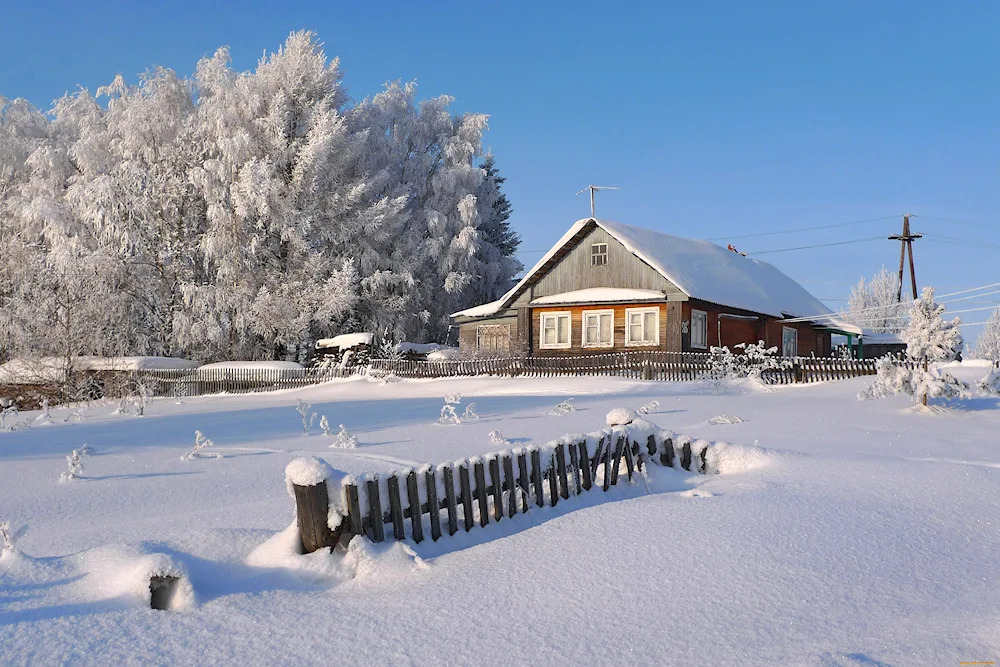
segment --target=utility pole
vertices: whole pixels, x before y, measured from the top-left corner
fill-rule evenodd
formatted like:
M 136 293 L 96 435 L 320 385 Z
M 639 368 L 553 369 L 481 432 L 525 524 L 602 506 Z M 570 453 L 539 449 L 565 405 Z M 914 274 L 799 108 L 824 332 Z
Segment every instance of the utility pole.
M 591 218 L 596 218 L 595 213 L 595 205 L 594 196 L 596 191 L 601 190 L 619 190 L 619 187 L 607 186 L 602 186 L 588 185 L 586 188 L 576 193 L 578 195 L 588 190 L 590 191 Z
M 912 291 L 912 296 L 915 301 L 918 298 L 913 255 L 912 244 L 913 240 L 921 238 L 922 234 L 911 234 L 909 221 L 911 217 L 917 217 L 910 214 L 904 214 L 902 234 L 898 235 L 889 235 L 888 240 L 899 240 L 901 243 L 901 251 L 899 269 L 899 286 L 897 296 L 897 302 L 901 302 L 902 288 L 902 284 L 904 272 L 904 263 L 907 253 L 909 254 L 909 263 Z

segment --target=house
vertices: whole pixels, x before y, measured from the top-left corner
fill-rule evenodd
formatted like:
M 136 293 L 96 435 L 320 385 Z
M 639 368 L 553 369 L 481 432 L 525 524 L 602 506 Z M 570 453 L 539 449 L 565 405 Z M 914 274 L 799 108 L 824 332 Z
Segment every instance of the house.
M 637 350 L 705 352 L 712 346 L 764 341 L 788 356 L 831 355 L 831 333 L 861 333 L 856 327 L 834 320 L 831 311 L 796 282 L 771 265 L 705 241 L 686 239 L 646 229 L 591 218 L 578 221 L 513 288 L 497 301 L 453 313 L 462 350 L 481 354 L 529 354 L 535 356 L 562 356 Z

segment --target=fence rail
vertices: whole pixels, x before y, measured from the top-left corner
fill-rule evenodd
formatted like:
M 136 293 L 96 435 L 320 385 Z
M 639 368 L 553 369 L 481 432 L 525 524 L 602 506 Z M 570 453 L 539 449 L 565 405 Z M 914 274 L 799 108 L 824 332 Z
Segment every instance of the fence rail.
M 481 376 L 524 377 L 609 376 L 656 381 L 694 381 L 710 370 L 710 355 L 705 353 L 683 353 L 656 351 L 632 351 L 628 352 L 560 357 L 532 357 L 516 356 L 429 361 L 418 361 L 399 359 L 373 359 L 363 365 L 305 369 L 259 368 L 147 370 L 131 372 L 109 372 L 87 379 L 75 393 L 59 399 L 60 386 L 35 383 L 11 390 L 13 395 L 51 395 L 53 401 L 136 395 L 182 398 L 217 393 L 235 394 L 299 388 L 336 379 L 366 375 L 378 378 L 396 377 L 409 379 Z M 787 368 L 764 371 L 761 378 L 766 384 L 807 383 L 876 374 L 876 360 L 799 357 L 787 359 Z
M 435 467 L 429 465 L 384 476 L 372 474 L 357 479 L 347 478 L 342 485 L 338 512 L 342 518 L 335 531 L 327 530 L 329 511 L 326 483 L 308 487 L 294 485 L 300 534 L 305 552 L 337 545 L 344 536 L 364 535 L 374 542 L 411 539 L 416 542 L 464 532 L 527 513 L 537 507 L 551 507 L 597 488 L 606 492 L 623 479 L 634 484 L 650 465 L 706 474 L 709 442 L 667 432 L 644 422 L 641 428 L 625 426 L 551 443 L 542 447 L 533 446 L 489 454 Z

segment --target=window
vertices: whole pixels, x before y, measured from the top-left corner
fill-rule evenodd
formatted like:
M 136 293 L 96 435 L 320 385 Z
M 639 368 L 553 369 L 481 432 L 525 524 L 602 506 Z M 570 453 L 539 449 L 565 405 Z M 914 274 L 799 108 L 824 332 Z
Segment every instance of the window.
M 571 328 L 570 321 L 570 313 L 566 311 L 542 313 L 540 317 L 540 348 L 547 349 L 569 348 L 571 346 L 570 337 Z
M 691 314 L 691 322 L 690 343 L 691 347 L 703 349 L 707 348 L 707 320 L 708 322 L 707 312 L 692 309 Z
M 626 345 L 657 345 L 659 341 L 659 307 L 632 309 L 626 309 Z
M 592 244 L 591 249 L 592 267 L 605 266 L 608 264 L 608 243 L 595 243 L 597 244 Z
M 613 325 L 614 315 L 614 310 L 583 311 L 583 347 L 614 347 L 614 329 Z
M 782 355 L 786 357 L 794 357 L 798 355 L 798 332 L 795 328 L 783 327 L 782 330 Z
M 510 353 L 510 325 L 481 325 L 477 327 L 477 349 L 482 352 L 497 353 Z

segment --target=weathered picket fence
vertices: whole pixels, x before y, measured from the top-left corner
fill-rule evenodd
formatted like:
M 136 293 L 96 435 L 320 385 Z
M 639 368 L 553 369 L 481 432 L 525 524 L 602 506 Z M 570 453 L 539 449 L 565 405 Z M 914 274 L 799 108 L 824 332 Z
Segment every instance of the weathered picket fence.
M 316 480 L 311 485 L 288 483 L 294 491 L 299 528 L 305 553 L 332 546 L 354 535 L 365 535 L 373 542 L 410 539 L 418 543 L 429 537 L 436 542 L 439 538 L 532 512 L 533 508 L 552 507 L 598 488 L 607 491 L 624 479 L 635 483 L 650 465 L 707 473 L 709 443 L 660 429 L 640 420 L 632 425 L 611 428 L 584 436 L 569 436 L 544 446 L 532 446 L 489 454 L 435 467 L 429 465 L 386 475 L 369 474 L 359 478 L 345 477 L 336 498 L 330 498 L 327 482 Z M 332 530 L 328 519 L 330 515 L 341 517 Z M 328 506 L 334 500 L 334 513 Z
M 151 396 L 186 397 L 219 393 L 233 394 L 299 388 L 341 378 L 368 375 L 373 377 L 430 378 L 485 376 L 528 377 L 608 376 L 659 381 L 695 381 L 710 369 L 709 354 L 645 351 L 562 357 L 526 357 L 516 356 L 428 361 L 393 359 L 372 359 L 368 364 L 345 368 L 339 367 L 300 369 L 257 369 L 249 368 L 139 371 L 127 385 L 131 387 L 141 386 Z M 808 383 L 849 378 L 876 374 L 876 360 L 797 357 L 788 359 L 787 368 L 764 371 L 761 380 L 767 384 Z

